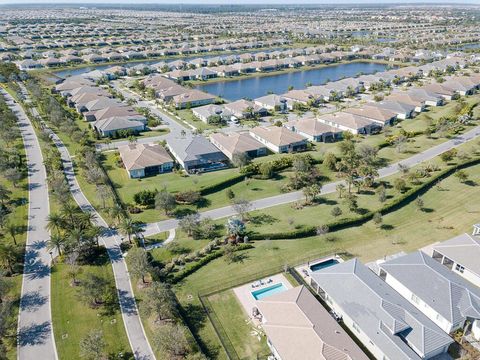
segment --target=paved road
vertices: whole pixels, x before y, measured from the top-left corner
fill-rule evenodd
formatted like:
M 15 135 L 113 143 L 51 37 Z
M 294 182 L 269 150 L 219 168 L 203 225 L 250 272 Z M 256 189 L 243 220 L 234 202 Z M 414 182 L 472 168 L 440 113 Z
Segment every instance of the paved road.
M 47 223 L 47 217 L 49 213 L 48 190 L 46 182 L 46 170 L 43 164 L 43 159 L 39 143 L 31 123 L 20 105 L 16 103 L 12 97 L 2 89 L 0 91 L 7 100 L 9 107 L 16 113 L 26 152 L 28 171 L 29 201 L 28 216 L 28 224 L 25 259 L 18 323 L 17 357 L 21 360 L 48 359 L 58 359 L 56 350 L 52 325 L 50 295 L 50 280 L 51 256 L 47 248 L 47 242 L 50 236 L 45 227 Z
M 50 130 L 50 136 L 57 147 L 61 156 L 65 175 L 73 197 L 83 211 L 93 212 L 96 216 L 96 224 L 103 227 L 107 230 L 105 235 L 99 239 L 106 248 L 112 264 L 123 320 L 131 347 L 136 359 L 143 360 L 154 360 L 155 357 L 147 338 L 139 316 L 137 307 L 126 263 L 120 248 L 121 238 L 117 232 L 108 228 L 108 225 L 100 215 L 90 203 L 81 190 L 74 173 L 73 166 L 69 152 L 60 139 L 54 132 Z M 37 115 L 36 109 L 32 109 L 32 114 Z M 29 359 L 43 359 L 43 357 L 33 357 Z
M 480 125 L 462 135 L 459 135 L 454 138 L 428 149 L 409 158 L 393 164 L 379 170 L 379 177 L 381 178 L 390 176 L 398 172 L 398 168 L 399 164 L 406 165 L 411 167 L 423 162 L 430 160 L 446 151 L 459 146 L 464 143 L 480 137 Z M 290 203 L 301 200 L 304 196 L 302 190 L 256 200 L 252 202 L 252 210 L 256 210 L 263 209 L 283 204 Z M 149 236 L 178 227 L 178 219 L 170 219 L 168 220 L 147 224 L 145 228 L 144 236 Z M 221 208 L 205 211 L 200 214 L 202 218 L 209 217 L 213 219 L 218 219 L 227 217 L 237 214 L 230 205 Z M 328 194 L 336 191 L 336 187 L 342 181 L 325 184 L 322 188 L 322 194 Z
M 153 101 L 143 99 L 138 95 L 121 87 L 118 81 L 114 81 L 110 83 L 118 93 L 119 92 L 127 99 L 133 99 L 137 101 L 136 107 L 144 107 L 150 109 L 151 113 L 162 119 L 162 124 L 169 128 L 170 132 L 166 134 L 152 137 L 141 137 L 137 139 L 137 143 L 147 143 L 156 142 L 164 140 L 175 139 L 175 138 L 180 139 L 186 137 L 192 136 L 192 129 L 187 126 L 183 126 L 171 117 L 159 110 Z M 123 140 L 119 141 L 115 141 L 110 144 L 97 144 L 96 147 L 98 151 L 113 149 L 124 145 L 128 145 L 128 140 Z M 182 131 L 185 131 L 185 136 L 182 136 Z

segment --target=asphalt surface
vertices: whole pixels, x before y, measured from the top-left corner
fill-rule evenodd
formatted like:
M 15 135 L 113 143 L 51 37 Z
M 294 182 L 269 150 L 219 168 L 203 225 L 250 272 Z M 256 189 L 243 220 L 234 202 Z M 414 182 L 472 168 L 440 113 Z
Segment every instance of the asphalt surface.
M 50 238 L 50 234 L 46 229 L 49 212 L 48 187 L 46 181 L 47 176 L 39 143 L 31 123 L 21 106 L 2 88 L 0 91 L 6 99 L 8 105 L 17 116 L 20 130 L 25 146 L 28 170 L 28 185 L 29 191 L 28 224 L 26 246 L 18 322 L 17 357 L 21 360 L 48 359 L 58 359 L 56 350 L 52 324 L 50 295 L 51 263 L 52 256 L 47 248 L 47 243 Z
M 480 136 L 480 125 L 465 133 L 426 150 L 411 157 L 383 168 L 379 170 L 379 178 L 387 177 L 399 172 L 399 166 L 400 164 L 412 167 L 423 162 L 430 160 L 444 152 L 459 146 Z M 251 210 L 258 210 L 301 200 L 304 196 L 302 191 L 297 191 L 251 201 Z M 146 223 L 144 236 L 150 236 L 155 234 L 173 229 L 178 227 L 179 219 L 169 219 L 163 221 L 147 224 Z M 200 213 L 201 218 L 208 217 L 212 219 L 219 219 L 235 215 L 236 213 L 232 206 L 228 206 L 206 211 Z M 339 181 L 323 185 L 321 194 L 329 194 L 336 191 L 336 186 L 343 181 Z

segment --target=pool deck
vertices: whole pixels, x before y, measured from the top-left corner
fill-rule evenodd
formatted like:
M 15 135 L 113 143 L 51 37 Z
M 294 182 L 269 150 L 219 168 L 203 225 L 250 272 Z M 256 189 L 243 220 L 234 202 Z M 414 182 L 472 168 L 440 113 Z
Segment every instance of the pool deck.
M 311 261 L 295 267 L 296 272 L 303 278 L 306 283 L 310 285 L 310 279 L 311 279 L 310 275 L 311 271 L 310 270 L 310 266 L 319 263 L 334 259 L 341 263 L 345 261 L 338 255 L 334 254 L 328 256 Z
M 252 284 L 257 283 L 258 280 L 254 282 L 248 283 L 233 289 L 234 293 L 241 304 L 249 319 L 253 319 L 255 321 L 252 316 L 252 310 L 256 305 L 256 299 L 252 296 L 252 291 L 255 291 L 270 287 L 270 286 L 281 283 L 288 289 L 294 288 L 293 287 L 286 277 L 281 273 L 263 279 L 259 279 L 265 284 L 254 288 L 252 288 Z M 273 282 L 268 283 L 269 278 Z

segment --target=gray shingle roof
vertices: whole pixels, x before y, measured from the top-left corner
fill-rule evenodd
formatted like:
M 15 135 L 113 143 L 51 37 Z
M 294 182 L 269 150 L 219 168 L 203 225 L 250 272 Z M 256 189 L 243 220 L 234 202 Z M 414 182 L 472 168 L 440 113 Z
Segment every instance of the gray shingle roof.
M 177 156 L 183 161 L 189 161 L 196 160 L 200 157 L 204 158 L 211 157 L 212 160 L 219 161 L 227 160 L 226 156 L 216 147 L 205 138 L 202 136 L 195 136 L 190 139 L 172 139 L 168 141 L 168 145 L 172 148 Z
M 388 358 L 397 360 L 406 359 L 420 359 L 422 356 L 453 342 L 449 336 L 386 283 L 356 259 L 355 259 L 326 268 L 312 274 L 312 278 L 357 325 Z
M 451 323 L 454 324 L 464 321 L 467 316 L 476 319 L 480 319 L 480 290 L 470 283 L 421 251 L 417 251 L 401 257 L 380 264 L 380 268 L 385 271 Z

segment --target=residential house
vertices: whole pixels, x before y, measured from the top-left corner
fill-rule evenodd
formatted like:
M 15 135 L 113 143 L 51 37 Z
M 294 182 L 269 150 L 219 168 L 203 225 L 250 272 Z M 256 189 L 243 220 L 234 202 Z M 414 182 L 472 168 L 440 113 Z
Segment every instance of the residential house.
M 202 121 L 208 124 L 210 122 L 211 118 L 215 116 L 220 116 L 221 120 L 225 122 L 231 119 L 232 113 L 221 105 L 210 104 L 208 105 L 202 106 L 192 109 L 193 115 L 200 119 Z
M 179 164 L 188 172 L 201 172 L 212 171 L 222 169 L 228 166 L 228 158 L 216 147 L 204 137 L 200 135 L 185 139 L 169 139 L 166 145 Z
M 394 91 L 387 97 L 386 98 L 387 101 L 391 101 L 409 105 L 414 106 L 414 111 L 418 112 L 419 113 L 425 110 L 425 101 L 410 94 L 402 91 Z
M 381 278 L 445 332 L 449 334 L 461 328 L 466 333 L 472 332 L 473 336 L 478 340 L 480 339 L 480 289 L 421 251 L 417 251 L 379 264 Z
M 397 114 L 394 112 L 386 109 L 371 105 L 363 105 L 359 107 L 353 107 L 347 108 L 343 110 L 344 112 L 364 117 L 365 118 L 378 123 L 383 127 L 384 126 L 393 125 L 397 118 Z
M 369 359 L 358 346 L 320 303 L 315 298 L 305 286 L 299 286 L 283 292 L 269 296 L 261 300 L 256 301 L 256 307 L 261 317 L 262 327 L 267 337 L 267 343 L 276 359 L 283 360 L 365 360 Z
M 319 121 L 315 118 L 298 118 L 300 119 L 293 120 L 283 124 L 283 126 L 292 131 L 306 138 L 310 141 L 315 142 L 332 142 L 338 140 L 342 138 L 342 132 L 339 128 L 331 126 Z
M 118 148 L 123 164 L 128 173 L 130 178 L 141 178 L 171 171 L 173 167 L 174 163 L 167 151 L 160 144 L 130 144 Z
M 397 114 L 397 118 L 399 119 L 403 119 L 404 120 L 412 117 L 415 110 L 415 105 L 405 103 L 396 101 L 385 100 L 377 103 L 370 103 L 373 105 L 388 110 Z
M 338 128 L 338 129 L 351 132 L 353 134 L 364 134 L 366 135 L 378 133 L 382 128 L 379 123 L 371 120 L 362 116 L 346 112 L 341 111 L 336 113 L 323 114 L 319 115 L 318 120 L 327 125 Z
M 419 100 L 424 102 L 426 106 L 439 106 L 443 105 L 444 100 L 442 96 L 429 91 L 423 88 L 412 88 L 407 91 L 407 92 L 411 97 Z
M 135 134 L 145 130 L 145 123 L 141 121 L 137 120 L 136 116 L 120 115 L 115 115 L 109 117 L 103 118 L 92 123 L 92 127 L 103 137 L 114 137 L 121 132 L 125 132 Z
M 181 94 L 173 96 L 172 101 L 177 109 L 183 109 L 183 108 L 200 106 L 214 103 L 216 98 L 216 97 L 212 95 L 202 91 L 193 89 L 194 90 L 186 89 L 185 88 L 185 92 Z
M 252 101 L 241 99 L 239 100 L 225 104 L 224 108 L 232 113 L 232 117 L 233 116 L 238 119 L 249 118 L 253 117 L 257 115 L 260 116 L 264 116 L 268 115 L 268 110 L 261 106 L 256 104 Z
M 379 277 L 356 259 L 349 260 L 311 273 L 311 286 L 346 326 L 376 359 L 387 360 L 409 360 L 430 359 L 438 355 L 446 353 L 453 340 L 435 324 Z
M 448 88 L 444 86 L 440 83 L 430 83 L 432 84 L 427 84 L 425 85 L 421 88 L 419 89 L 424 89 L 425 91 L 430 92 L 441 97 L 446 100 L 453 100 L 451 99 L 457 96 L 458 96 L 456 91 L 450 88 Z
M 287 109 L 287 100 L 284 98 L 278 95 L 274 94 L 270 94 L 265 96 L 254 99 L 254 103 L 268 110 L 273 111 L 285 112 Z
M 227 133 L 218 132 L 210 135 L 210 141 L 219 149 L 231 160 L 232 160 L 235 154 L 246 154 L 251 159 L 268 154 L 265 146 L 247 133 L 241 132 L 237 132 Z
M 307 146 L 307 142 L 306 138 L 284 127 L 272 126 L 259 126 L 254 128 L 250 129 L 250 135 L 263 144 L 272 151 L 278 153 L 296 152 L 305 150 Z
M 480 287 L 480 238 L 465 233 L 446 241 L 434 245 L 433 250 L 432 257 L 436 260 L 475 285 Z

